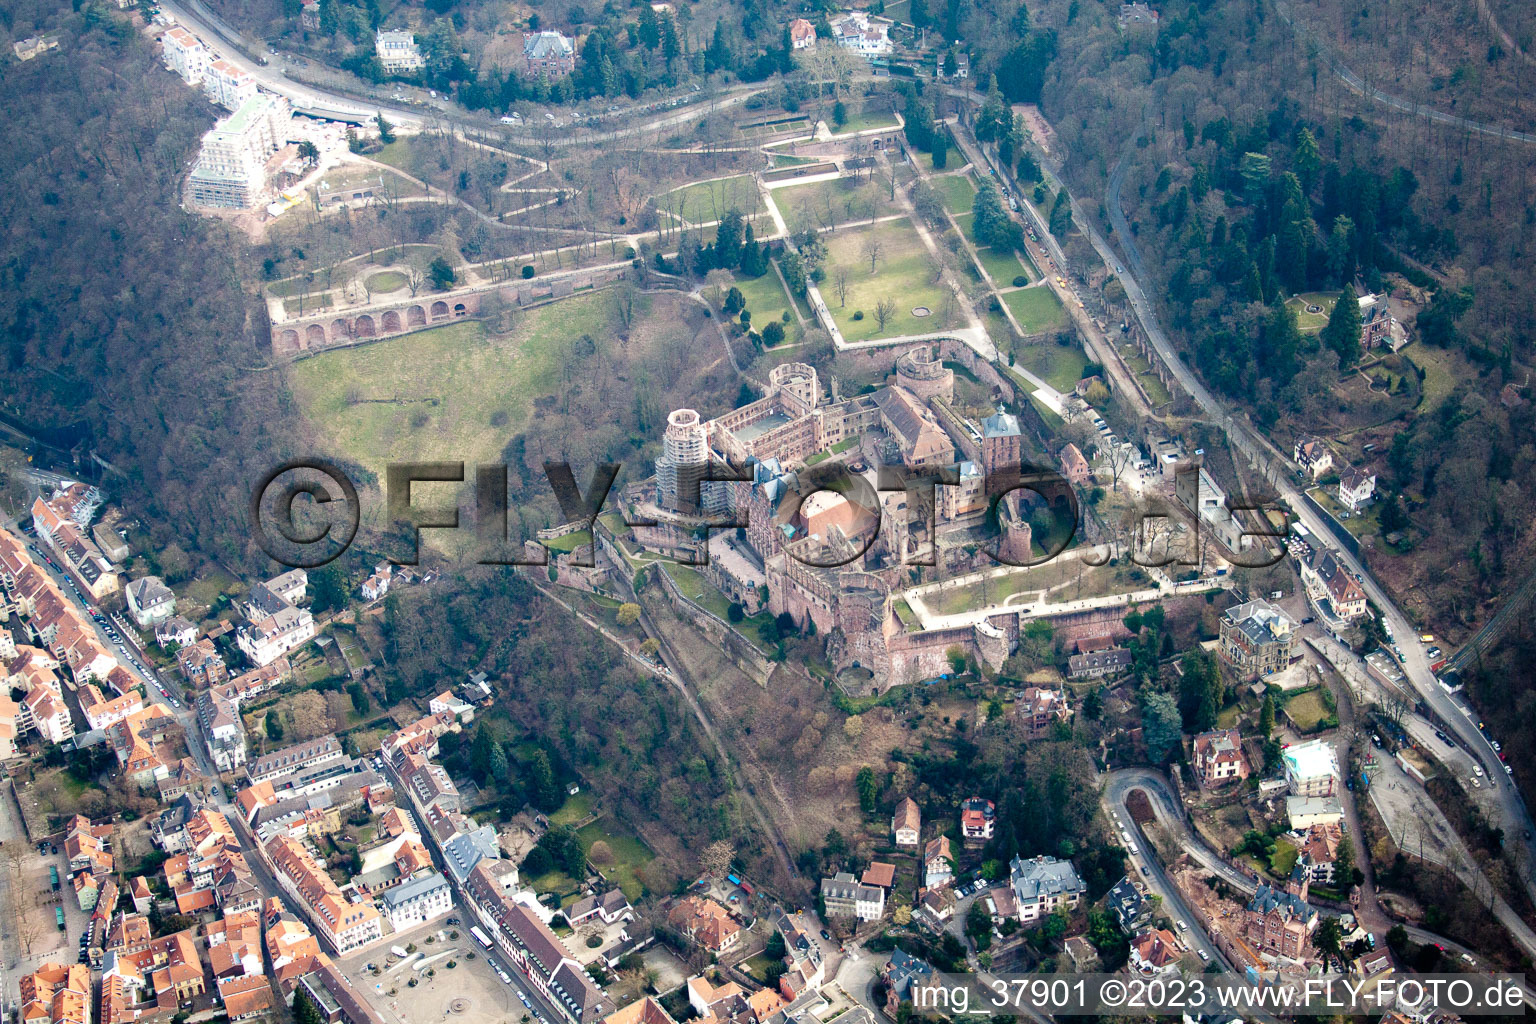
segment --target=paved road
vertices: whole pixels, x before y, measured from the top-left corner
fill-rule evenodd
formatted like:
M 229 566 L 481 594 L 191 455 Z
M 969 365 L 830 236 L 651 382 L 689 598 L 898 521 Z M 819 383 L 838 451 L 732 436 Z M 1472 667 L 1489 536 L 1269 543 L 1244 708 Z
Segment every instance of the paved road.
M 1133 234 L 1121 208 L 1120 194 L 1135 141 L 1134 133 L 1127 140 L 1110 179 L 1105 205 L 1118 242 L 1124 249 L 1124 271 L 1119 276 L 1133 310 L 1164 365 L 1204 411 L 1209 422 L 1223 430 L 1231 441 L 1265 476 L 1294 515 L 1359 579 L 1369 599 L 1379 610 L 1403 652 L 1402 661 L 1409 681 L 1424 703 L 1495 781 L 1499 818 L 1509 845 L 1521 847 L 1515 854 L 1518 864 L 1536 863 L 1536 848 L 1526 836 L 1532 836 L 1532 817 L 1487 738 L 1478 729 L 1472 712 L 1437 683 L 1417 629 L 1357 557 L 1338 542 L 1328 525 L 1309 507 L 1297 485 L 1301 472 L 1245 419 L 1234 418 L 1186 365 L 1163 330 L 1140 282 L 1148 274 Z M 1536 900 L 1536 879 L 1529 870 L 1520 873 L 1532 898 Z M 1109 265 L 1117 265 L 1115 253 L 1105 245 L 1099 251 Z

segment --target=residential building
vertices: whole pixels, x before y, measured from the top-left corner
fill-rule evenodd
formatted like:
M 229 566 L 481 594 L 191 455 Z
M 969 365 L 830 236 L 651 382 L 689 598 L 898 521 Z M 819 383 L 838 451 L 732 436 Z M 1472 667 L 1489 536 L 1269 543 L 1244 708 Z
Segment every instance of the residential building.
M 245 730 L 238 708 L 238 704 L 210 690 L 198 694 L 194 705 L 209 754 L 216 768 L 222 772 L 232 772 L 245 764 L 247 755 Z
M 197 641 L 197 627 L 186 619 L 178 615 L 173 615 L 156 626 L 155 633 L 156 643 L 163 648 L 168 649 L 174 646 L 178 648 L 189 646 Z
M 7 695 L 0 694 L 0 762 L 20 756 L 15 742 L 20 734 L 17 723 L 20 712 L 20 705 Z
M 923 865 L 923 886 L 929 889 L 945 887 L 952 883 L 954 871 L 954 857 L 949 838 L 943 834 L 928 841 L 924 848 Z
M 257 93 L 247 99 L 230 115 L 221 119 L 204 135 L 198 159 L 190 178 L 192 202 L 203 207 L 250 208 L 259 204 L 267 188 L 266 161 L 285 145 L 289 131 L 290 114 L 287 100 L 271 94 Z
M 386 74 L 407 74 L 424 69 L 425 62 L 412 32 L 408 30 L 380 30 L 376 32 L 375 44 L 376 54 Z
M 526 33 L 523 38 L 523 51 L 524 73 L 530 77 L 553 78 L 564 77 L 575 70 L 575 45 L 573 39 L 555 31 L 546 30 L 534 33 Z
M 1337 796 L 1321 796 L 1315 797 L 1291 795 L 1286 798 L 1287 820 L 1292 830 L 1301 831 L 1320 824 L 1335 824 L 1341 822 L 1343 818 L 1342 804 Z
M 1372 467 L 1345 467 L 1340 476 L 1337 493 L 1339 501 L 1352 511 L 1357 512 L 1373 498 L 1376 489 L 1377 475 Z
M 266 581 L 263 585 L 266 591 L 284 603 L 296 605 L 305 599 L 307 591 L 307 572 L 301 568 L 294 568 Z M 274 607 L 268 614 L 276 610 Z
M 334 733 L 298 743 L 267 753 L 251 761 L 245 775 L 251 783 L 274 782 L 274 788 L 293 788 L 277 784 L 293 776 L 306 780 L 315 772 L 343 761 L 346 756 Z
M 1126 648 L 1114 647 L 1068 656 L 1068 677 L 1074 680 L 1105 678 L 1118 675 L 1130 668 L 1133 660 L 1132 652 Z
M 1118 16 L 1118 22 L 1122 28 L 1134 26 L 1150 26 L 1154 27 L 1159 23 L 1160 13 L 1141 0 L 1133 0 L 1128 3 L 1122 3 Z
M 211 101 L 231 111 L 237 110 L 242 104 L 257 94 L 257 83 L 251 74 L 223 59 L 217 59 L 208 64 L 203 81 L 204 91 Z
M 1292 889 L 1277 890 L 1267 883 L 1261 883 L 1245 910 L 1245 936 L 1249 945 L 1259 952 L 1275 953 L 1298 960 L 1304 959 L 1310 947 L 1310 938 L 1319 921 L 1318 912 L 1305 901 L 1306 883 Z
M 1312 825 L 1305 830 L 1298 844 L 1297 866 L 1304 872 L 1309 882 L 1330 885 L 1334 882 L 1336 860 L 1340 843 L 1345 841 L 1342 824 L 1338 822 L 1327 822 Z
M 1192 744 L 1192 765 L 1202 786 L 1209 787 L 1220 785 L 1231 781 L 1246 779 L 1250 773 L 1250 767 L 1242 748 L 1241 737 L 1236 729 L 1208 731 L 1195 737 Z
M 59 744 L 75 735 L 73 720 L 62 696 L 43 686 L 35 686 L 23 699 L 19 715 L 20 720 L 30 723 L 30 727 L 51 744 Z
M 854 11 L 832 21 L 833 38 L 839 46 L 868 57 L 890 53 L 893 48 L 889 35 L 890 24 L 882 19 L 873 19 L 861 11 Z
M 921 825 L 921 812 L 917 803 L 909 796 L 905 796 L 897 803 L 892 821 L 893 840 L 897 847 L 915 847 L 920 843 Z
M 213 640 L 206 637 L 178 650 L 176 656 L 179 669 L 192 687 L 212 686 L 224 682 L 229 678 L 227 667 L 222 656 L 218 653 Z
M 1262 599 L 1257 599 L 1227 609 L 1219 623 L 1219 651 L 1222 658 L 1242 679 L 1251 680 L 1286 668 L 1292 660 L 1297 639 L 1296 624 L 1284 611 Z
M 265 666 L 314 638 L 317 631 L 309 609 L 289 606 L 258 623 L 241 628 L 236 635 L 237 646 L 258 666 Z
M 1303 435 L 1296 440 L 1293 450 L 1293 460 L 1314 482 L 1334 468 L 1335 462 L 1333 453 L 1324 440 L 1315 436 Z
M 22 975 L 19 980 L 19 1019 L 22 1024 L 91 1024 L 93 987 L 90 968 L 84 964 L 70 964 L 46 963 L 30 974 Z
M 499 948 L 528 975 L 534 987 L 565 1015 L 570 1024 L 592 1024 L 613 1012 L 614 1006 L 536 913 L 518 897 L 502 892 L 474 904 L 475 911 Z
M 816 42 L 816 34 L 814 24 L 803 18 L 796 18 L 789 22 L 788 29 L 790 36 L 792 49 L 799 50 L 815 48 Z
M 1072 714 L 1064 689 L 1050 687 L 1028 686 L 1021 692 L 1011 711 L 1011 717 L 1024 737 L 1030 740 L 1035 740 L 1052 735 L 1057 724 L 1070 722 Z
M 1129 963 L 1132 971 L 1144 977 L 1157 977 L 1176 972 L 1180 956 L 1177 940 L 1173 934 L 1165 929 L 1155 928 L 1146 928 L 1135 934 L 1130 944 Z
M 75 584 L 97 601 L 120 589 L 120 581 L 110 562 L 85 532 L 91 517 L 100 504 L 99 491 L 85 484 L 73 483 L 57 489 L 47 501 L 36 497 L 32 507 L 33 524 L 39 541 L 52 555 Z
M 448 689 L 429 699 L 429 711 L 431 715 L 447 714 L 462 724 L 468 724 L 473 721 L 475 714 L 474 705 L 455 696 Z
M 883 914 L 885 899 L 885 889 L 879 886 L 861 884 L 851 873 L 841 872 L 832 878 L 822 878 L 820 888 L 827 915 L 831 917 L 852 917 L 860 921 L 878 920 Z
M 301 28 L 318 32 L 320 28 L 320 5 L 319 0 L 302 0 L 300 19 Z
M 565 909 L 563 913 L 567 921 L 573 928 L 590 921 L 597 920 L 606 925 L 611 925 L 633 917 L 633 911 L 627 898 L 621 889 L 616 888 L 600 894 L 593 894 L 583 897 Z
M 1320 548 L 1313 551 L 1301 564 L 1302 581 L 1310 599 L 1325 618 L 1341 620 L 1347 623 L 1367 614 L 1367 598 L 1362 586 L 1331 549 Z
M 199 86 L 210 61 L 210 55 L 199 39 L 182 26 L 173 26 L 161 37 L 162 55 L 166 67 L 181 76 L 188 86 Z
M 971 797 L 961 802 L 960 818 L 961 837 L 968 843 L 979 843 L 992 839 L 995 828 L 995 806 L 993 802 L 981 797 Z
M 432 872 L 385 890 L 382 897 L 384 915 L 397 933 L 447 915 L 453 910 L 452 890 L 446 877 L 439 872 Z
M 307 909 L 316 934 L 337 955 L 363 948 L 382 937 L 382 917 L 372 904 L 356 898 L 349 899 L 299 841 L 287 835 L 280 835 L 268 842 L 263 849 L 279 882 Z
M 1105 896 L 1105 908 L 1115 920 L 1121 931 L 1129 936 L 1150 918 L 1153 908 L 1144 889 L 1127 876 L 1122 878 Z
M 370 602 L 382 599 L 388 592 L 391 580 L 391 567 L 386 563 L 375 570 L 362 585 L 360 591 L 363 600 Z
M 742 928 L 725 908 L 712 899 L 691 894 L 678 901 L 668 913 L 668 925 L 689 940 L 717 955 L 734 947 L 740 939 Z
M 173 616 L 175 608 L 175 596 L 159 577 L 148 576 L 130 581 L 123 590 L 129 612 L 141 629 L 148 629 Z
M 1288 788 L 1292 795 L 1304 797 L 1327 797 L 1336 795 L 1339 784 L 1339 768 L 1335 750 L 1331 743 L 1319 739 L 1287 746 L 1281 753 Z
M 13 50 L 18 60 L 25 62 L 31 60 L 44 53 L 57 48 L 59 44 L 57 37 L 47 36 L 32 36 L 17 40 L 13 44 Z
M 87 684 L 80 687 L 78 691 L 82 712 L 91 730 L 103 730 L 112 724 L 142 710 L 144 705 L 139 691 L 134 689 L 110 699 L 105 698 L 95 685 Z
M 884 1009 L 889 1019 L 896 1020 L 901 1003 L 915 1004 L 921 1000 L 923 990 L 941 983 L 933 967 L 898 948 L 892 950 L 882 972 L 887 984 L 887 995 Z
M 893 887 L 896 868 L 894 864 L 887 862 L 872 861 L 864 872 L 860 880 L 861 884 L 868 886 L 876 886 L 889 890 Z
M 1071 862 L 1045 856 L 1038 856 L 1028 861 L 1016 856 L 1010 864 L 1010 882 L 1021 922 L 1031 922 L 1061 909 L 1075 908 L 1080 902 L 1085 887 Z

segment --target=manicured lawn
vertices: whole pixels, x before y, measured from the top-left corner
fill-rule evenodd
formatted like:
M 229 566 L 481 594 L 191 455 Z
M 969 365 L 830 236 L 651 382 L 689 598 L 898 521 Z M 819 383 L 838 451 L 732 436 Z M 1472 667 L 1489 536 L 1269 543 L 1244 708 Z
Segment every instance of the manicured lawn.
M 963 586 L 924 596 L 924 601 L 931 610 L 939 614 L 956 614 L 1000 603 L 1014 594 L 1031 594 L 1031 599 L 1041 591 L 1070 579 L 1064 572 L 1064 563 L 1048 563 L 1038 566 L 1018 569 L 1005 575 L 978 580 Z
M 858 181 L 852 178 L 838 178 L 802 184 L 773 190 L 771 196 L 792 233 L 807 229 L 826 230 L 849 221 L 864 220 L 894 212 L 896 208 L 889 202 L 889 189 L 876 182 Z
M 1276 841 L 1276 848 L 1270 859 L 1270 871 L 1277 878 L 1288 879 L 1294 867 L 1299 854 L 1298 850 L 1291 842 L 1281 839 Z
M 888 111 L 866 111 L 857 113 L 850 113 L 844 125 L 833 129 L 835 134 L 844 134 L 894 126 L 898 123 L 895 115 Z
M 1002 252 L 993 247 L 977 248 L 977 259 L 986 270 L 996 288 L 1003 289 L 1014 287 L 1014 278 L 1023 277 L 1026 283 L 1036 280 L 1037 276 L 1031 273 L 1031 268 L 1025 266 L 1014 252 Z
M 966 174 L 941 176 L 931 179 L 930 183 L 942 197 L 946 210 L 957 215 L 971 213 L 977 189 Z
M 628 834 L 610 832 L 603 829 L 604 819 L 599 819 L 578 830 L 577 835 L 589 857 L 594 843 L 601 840 L 607 844 L 613 855 L 613 863 L 596 865 L 610 881 L 618 884 L 632 904 L 638 902 L 644 894 L 644 885 L 638 874 L 654 857 L 652 851 L 638 838 Z
M 701 224 L 717 220 L 733 207 L 748 217 L 762 210 L 762 204 L 753 176 L 745 174 L 690 185 L 659 196 L 656 201 L 657 209 L 663 212 L 663 220 L 671 220 L 664 211 L 670 211 L 693 224 Z
M 746 308 L 752 312 L 752 327 L 760 332 L 768 322 L 782 319 L 787 312 L 789 318 L 784 323 L 786 342 L 799 343 L 803 333 L 791 307 L 790 298 L 781 284 L 777 274 L 770 269 L 768 273 L 756 278 L 737 277 L 735 284 L 746 300 Z
M 386 293 L 395 291 L 405 287 L 408 283 L 405 275 L 397 271 L 383 271 L 370 275 L 365 279 L 367 288 L 373 293 Z
M 672 578 L 682 593 L 691 600 L 726 621 L 730 603 L 721 592 L 707 581 L 697 570 L 687 566 L 666 563 L 663 568 Z
M 797 166 L 814 163 L 818 162 L 819 158 L 808 157 L 782 154 L 775 154 L 772 158 L 774 167 L 784 167 Z
M 330 308 L 333 304 L 332 294 L 328 291 L 317 295 L 311 295 L 304 297 L 285 298 L 283 302 L 285 311 L 289 316 L 300 316 L 318 309 Z
M 532 398 L 551 392 L 558 383 L 558 353 L 582 334 L 608 332 L 615 315 L 606 293 L 575 297 L 525 312 L 507 337 L 488 338 L 479 322 L 460 322 L 394 339 L 328 352 L 296 362 L 291 368 L 291 384 L 303 412 L 333 454 L 348 458 L 382 477 L 389 462 L 451 459 L 473 462 L 497 462 L 509 438 L 522 429 L 531 413 Z M 506 422 L 496 427 L 489 422 L 496 413 L 506 413 Z
M 1095 567 L 1084 567 L 1080 576 L 1075 569 L 1083 563 L 1076 563 L 1068 577 L 1070 581 L 1067 585 L 1047 596 L 1047 603 L 1062 603 L 1129 592 L 1149 586 L 1150 582 L 1142 570 L 1110 565 Z M 1141 579 L 1134 579 L 1132 574 L 1139 575 Z
M 942 298 L 941 286 L 934 283 L 927 252 L 911 224 L 905 219 L 838 232 L 830 237 L 826 280 L 822 286 L 823 297 L 845 339 L 852 341 L 933 332 L 945 328 L 938 315 Z M 876 305 L 884 299 L 895 304 L 895 312 L 882 330 L 875 315 Z M 840 302 L 834 282 L 837 268 L 847 269 L 848 279 L 846 302 Z M 868 241 L 877 240 L 881 250 L 873 274 L 865 251 Z M 932 311 L 927 317 L 913 316 L 912 309 L 922 306 Z M 863 311 L 862 319 L 854 320 L 857 311 Z
M 1052 338 L 1037 342 L 1021 344 L 1015 350 L 1015 364 L 1029 370 L 1059 392 L 1070 392 L 1083 375 L 1087 360 L 1082 350 L 1074 344 L 1058 345 Z
M 1316 292 L 1300 294 L 1287 300 L 1287 305 L 1295 312 L 1299 329 L 1304 333 L 1316 332 L 1322 329 L 1326 324 L 1338 297 L 1337 293 Z M 1306 306 L 1320 306 L 1320 312 L 1312 313 L 1307 311 Z
M 1067 322 L 1066 316 L 1059 300 L 1051 290 L 1043 285 L 1006 293 L 1002 299 L 1012 312 L 1022 331 L 1027 335 L 1043 333 L 1064 328 Z

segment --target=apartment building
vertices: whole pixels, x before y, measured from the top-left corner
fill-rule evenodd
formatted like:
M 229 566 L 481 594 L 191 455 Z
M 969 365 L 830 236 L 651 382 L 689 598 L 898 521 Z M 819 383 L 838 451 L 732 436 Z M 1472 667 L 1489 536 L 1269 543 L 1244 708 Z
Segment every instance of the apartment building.
M 384 891 L 382 898 L 384 913 L 396 933 L 415 927 L 449 914 L 453 908 L 452 890 L 446 877 L 438 872 L 432 872 Z
M 211 101 L 233 112 L 257 94 L 257 83 L 252 75 L 222 58 L 209 64 L 202 80 L 205 93 Z
M 279 835 L 267 843 L 264 850 L 280 883 L 306 907 L 317 935 L 335 954 L 340 955 L 362 948 L 382 938 L 382 915 L 367 901 L 346 896 L 300 842 L 288 835 Z
M 161 38 L 163 60 L 167 68 L 181 76 L 187 84 L 194 87 L 201 84 L 211 58 L 207 50 L 196 36 L 181 26 L 173 26 Z
M 198 206 L 227 208 L 249 208 L 258 204 L 266 188 L 265 164 L 268 158 L 286 144 L 290 114 L 287 100 L 270 94 L 256 93 L 243 101 L 233 113 L 219 121 L 204 137 L 198 160 L 191 176 L 191 199 Z
M 1080 903 L 1085 887 L 1071 862 L 1045 856 L 1038 856 L 1029 860 L 1016 857 L 1010 864 L 1010 882 L 1021 923 L 1033 921 L 1059 910 L 1075 908 Z

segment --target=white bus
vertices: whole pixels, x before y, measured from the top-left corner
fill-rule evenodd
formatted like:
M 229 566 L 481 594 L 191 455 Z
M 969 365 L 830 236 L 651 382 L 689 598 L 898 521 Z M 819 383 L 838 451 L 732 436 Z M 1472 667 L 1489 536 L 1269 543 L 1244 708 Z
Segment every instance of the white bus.
M 491 941 L 488 937 L 477 925 L 470 929 L 472 935 L 480 944 L 484 949 L 490 949 L 492 945 Z

